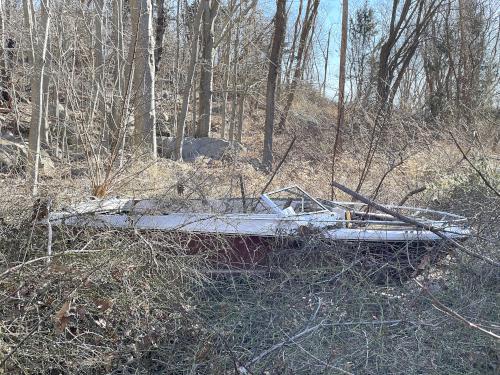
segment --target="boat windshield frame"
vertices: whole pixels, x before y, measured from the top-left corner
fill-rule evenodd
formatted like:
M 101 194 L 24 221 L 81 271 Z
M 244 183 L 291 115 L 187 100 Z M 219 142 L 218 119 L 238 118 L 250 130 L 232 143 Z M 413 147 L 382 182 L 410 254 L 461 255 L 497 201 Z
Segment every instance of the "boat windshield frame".
M 318 206 L 318 210 L 307 212 L 293 213 L 292 216 L 308 215 L 320 213 L 331 212 L 328 208 L 317 200 L 304 190 L 298 186 L 295 185 L 268 192 L 262 194 L 260 201 L 273 211 L 280 214 L 286 214 L 286 209 L 281 209 L 272 196 L 283 192 L 289 192 L 293 194 L 297 195 L 298 198 L 302 197 L 303 203 L 306 199 L 312 202 L 317 206 Z

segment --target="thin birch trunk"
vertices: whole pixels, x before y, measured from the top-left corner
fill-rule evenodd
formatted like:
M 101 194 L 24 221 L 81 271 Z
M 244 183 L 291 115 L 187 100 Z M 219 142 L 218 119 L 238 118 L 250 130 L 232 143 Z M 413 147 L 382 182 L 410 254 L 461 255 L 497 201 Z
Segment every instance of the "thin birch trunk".
M 173 95 L 174 103 L 174 113 L 177 114 L 178 110 L 178 97 L 179 81 L 180 77 L 179 72 L 180 48 L 180 20 L 181 2 L 177 0 L 176 19 L 176 46 L 175 50 L 174 71 L 174 91 Z M 173 116 L 174 124 L 173 130 L 177 128 L 177 116 Z
M 95 0 L 95 5 L 96 11 L 94 19 L 95 32 L 94 55 L 94 61 L 95 87 L 98 93 L 97 97 L 99 101 L 99 111 L 103 118 L 102 127 L 102 134 L 105 135 L 104 125 L 107 118 L 105 98 L 104 66 L 105 63 L 104 58 L 105 54 L 103 41 L 104 35 L 104 0 Z
M 123 26 L 123 0 L 114 0 L 112 7 L 112 38 L 114 54 L 113 83 L 113 90 L 111 110 L 111 115 L 107 117 L 108 131 L 108 143 L 110 150 L 117 151 L 116 148 L 119 142 L 119 130 L 123 125 L 121 112 L 123 108 L 124 84 L 124 79 L 123 68 L 125 64 L 124 59 Z
M 37 196 L 38 190 L 38 184 L 41 144 L 42 112 L 44 101 L 43 89 L 44 85 L 46 56 L 50 23 L 50 0 L 44 0 L 41 5 L 41 20 L 43 35 L 41 35 L 42 39 L 36 45 L 34 42 L 32 25 L 33 21 L 32 4 L 28 4 L 28 0 L 24 0 L 25 11 L 29 10 L 24 14 L 28 14 L 28 26 L 30 29 L 30 38 L 32 41 L 31 49 L 34 60 L 34 75 L 33 79 L 35 91 L 32 92 L 32 112 L 29 136 L 28 167 L 31 171 L 32 183 L 33 183 L 32 194 Z
M 152 10 L 152 5 L 151 0 L 131 0 L 132 23 L 133 31 L 137 33 L 134 41 L 135 55 L 135 63 L 133 79 L 134 81 L 132 94 L 134 98 L 134 146 L 143 149 L 154 160 L 157 156 L 156 133 L 155 92 L 154 49 Z

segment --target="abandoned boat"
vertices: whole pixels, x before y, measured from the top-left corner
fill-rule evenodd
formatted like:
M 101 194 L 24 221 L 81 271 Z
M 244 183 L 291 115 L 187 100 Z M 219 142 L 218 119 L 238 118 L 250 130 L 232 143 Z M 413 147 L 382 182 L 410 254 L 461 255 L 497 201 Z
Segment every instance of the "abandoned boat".
M 93 200 L 69 207 L 59 212 L 50 212 L 45 222 L 55 226 L 95 228 L 99 230 L 114 229 L 141 231 L 158 231 L 179 234 L 187 238 L 188 247 L 196 251 L 217 249 L 218 260 L 237 266 L 259 265 L 264 263 L 278 242 L 290 248 L 300 246 L 313 239 L 329 246 L 348 245 L 356 249 L 368 249 L 379 254 L 385 259 L 402 257 L 416 264 L 426 254 L 436 252 L 444 243 L 465 240 L 470 236 L 466 218 L 457 215 L 426 209 L 390 206 L 385 206 L 419 222 L 419 226 L 408 224 L 388 214 L 380 212 L 363 203 L 341 202 L 316 199 L 296 185 L 263 194 L 257 199 L 241 198 L 237 199 L 191 200 L 187 202 L 177 202 L 155 199 L 119 199 Z

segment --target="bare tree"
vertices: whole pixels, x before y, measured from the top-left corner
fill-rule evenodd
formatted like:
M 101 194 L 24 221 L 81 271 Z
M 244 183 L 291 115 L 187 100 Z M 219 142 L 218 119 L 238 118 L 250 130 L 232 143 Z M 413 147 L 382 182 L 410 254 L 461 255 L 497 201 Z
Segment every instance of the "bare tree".
M 186 82 L 183 91 L 182 106 L 178 115 L 177 124 L 174 156 L 175 160 L 182 161 L 182 152 L 185 130 L 185 125 L 192 88 L 194 81 L 195 70 L 198 57 L 199 36 L 200 32 L 201 20 L 204 8 L 201 0 L 196 11 L 195 17 L 193 22 L 190 58 L 188 70 L 186 76 Z
M 232 24 L 229 31 L 226 36 L 226 41 L 224 47 L 222 62 L 223 67 L 222 88 L 222 99 L 221 108 L 222 106 L 221 115 L 221 127 L 220 134 L 221 138 L 225 138 L 227 119 L 227 105 L 229 82 L 229 73 L 231 62 L 231 40 L 232 36 L 231 32 Z
M 286 86 L 288 86 L 290 82 L 291 76 L 296 55 L 296 47 L 298 38 L 300 34 L 301 20 L 304 0 L 300 0 L 298 9 L 297 16 L 294 23 L 294 30 L 293 34 L 292 43 L 288 55 L 287 61 L 285 65 L 286 67 L 284 74 L 285 82 Z
M 214 42 L 214 32 L 215 22 L 219 7 L 219 0 L 202 0 L 204 8 L 203 14 L 202 39 L 202 58 L 200 80 L 199 122 L 199 125 L 195 134 L 197 137 L 209 137 L 211 132 L 212 104 L 213 78 L 213 64 Z
M 107 116 L 108 122 L 108 141 L 110 148 L 116 152 L 120 137 L 120 131 L 122 124 L 124 107 L 125 79 L 123 71 L 125 66 L 124 51 L 123 28 L 123 0 L 115 0 L 112 4 L 112 16 L 111 29 L 112 33 L 113 61 L 114 65 L 112 70 L 113 74 L 111 113 Z
M 386 108 L 391 106 L 400 84 L 406 71 L 416 52 L 424 32 L 429 23 L 444 0 L 417 1 L 413 0 L 405 0 L 399 12 L 399 0 L 393 0 L 390 24 L 388 33 L 381 46 L 378 65 L 377 82 L 377 88 L 378 100 L 382 108 Z
M 96 8 L 94 20 L 95 33 L 94 50 L 94 81 L 97 93 L 95 96 L 99 102 L 98 108 L 101 114 L 104 118 L 103 125 L 106 124 L 106 118 L 107 118 L 105 98 L 106 98 L 105 91 L 105 87 L 106 85 L 104 80 L 105 74 L 105 51 L 104 46 L 105 44 L 104 39 L 105 35 L 104 16 L 104 0 L 96 0 L 94 3 Z M 103 129 L 103 135 L 106 135 L 105 129 Z
M 330 49 L 330 41 L 331 37 L 332 27 L 329 28 L 325 51 L 324 52 L 324 70 L 323 75 L 322 92 L 323 96 L 326 96 L 326 84 L 327 80 L 328 68 Z
M 24 0 L 24 4 L 25 14 L 27 19 L 31 42 L 32 58 L 35 73 L 32 79 L 32 103 L 31 122 L 29 136 L 29 150 L 28 165 L 31 170 L 31 174 L 33 182 L 33 195 L 38 194 L 38 184 L 39 168 L 41 148 L 41 133 L 43 112 L 44 98 L 43 92 L 46 64 L 46 58 L 50 24 L 51 19 L 50 14 L 50 0 L 44 0 L 41 4 L 41 25 L 43 33 L 38 40 L 34 41 L 34 24 L 33 5 L 31 0 Z
M 264 132 L 263 165 L 267 170 L 271 170 L 273 159 L 273 137 L 275 113 L 275 98 L 279 67 L 281 63 L 281 52 L 286 30 L 286 0 L 277 0 L 277 8 L 274 20 L 275 28 L 272 43 L 271 52 L 269 58 L 269 67 L 267 80 L 266 101 L 266 111 Z
M 347 39 L 348 17 L 348 0 L 343 0 L 342 13 L 342 22 L 341 45 L 340 54 L 339 77 L 338 104 L 336 134 L 333 149 L 331 179 L 332 185 L 335 180 L 335 165 L 337 153 L 340 149 L 342 144 L 342 139 L 341 135 L 343 130 L 344 120 L 344 108 L 345 74 L 346 53 L 347 47 Z M 331 194 L 331 198 L 333 201 L 333 188 L 332 186 Z
M 357 101 L 361 101 L 362 105 L 366 106 L 371 93 L 372 86 L 370 78 L 373 72 L 371 71 L 372 65 L 369 59 L 373 59 L 376 51 L 374 43 L 374 37 L 376 33 L 376 23 L 373 9 L 365 2 L 363 6 L 355 11 L 353 18 L 351 18 L 349 28 L 349 47 L 348 45 L 349 72 L 348 79 L 351 85 L 352 97 Z
M 155 70 L 156 74 L 159 71 L 161 58 L 163 53 L 163 44 L 164 36 L 167 24 L 166 14 L 165 9 L 165 0 L 157 0 L 157 14 L 156 21 L 155 44 Z
M 4 5 L 2 0 L 0 0 L 0 72 L 1 78 L 0 76 L 0 81 L 3 87 L 0 89 L 5 90 L 8 82 L 7 75 L 7 70 L 6 57 L 4 45 L 5 41 L 5 24 Z
M 288 115 L 294 100 L 295 94 L 300 78 L 302 74 L 305 62 L 305 54 L 307 47 L 307 43 L 314 27 L 318 11 L 320 0 L 308 0 L 299 42 L 295 68 L 286 103 L 280 118 L 279 129 L 284 129 L 285 127 Z
M 154 160 L 157 153 L 156 138 L 155 90 L 154 51 L 153 29 L 152 14 L 152 5 L 151 0 L 131 0 L 131 20 L 133 37 L 131 43 L 129 57 L 129 64 L 134 64 L 133 87 L 131 94 L 134 98 L 133 102 L 134 106 L 134 142 L 136 146 L 144 147 Z

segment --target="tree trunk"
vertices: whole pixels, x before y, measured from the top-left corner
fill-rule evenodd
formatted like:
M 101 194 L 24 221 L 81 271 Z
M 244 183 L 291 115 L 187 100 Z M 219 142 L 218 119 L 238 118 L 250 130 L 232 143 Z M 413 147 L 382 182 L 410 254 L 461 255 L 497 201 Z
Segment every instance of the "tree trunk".
M 213 62 L 214 40 L 214 32 L 215 20 L 217 16 L 219 4 L 219 0 L 201 0 L 204 4 L 203 19 L 203 38 L 202 59 L 200 79 L 199 121 L 199 125 L 196 132 L 195 136 L 200 137 L 209 137 L 211 130 L 212 97 L 213 91 Z
M 299 7 L 297 17 L 294 24 L 294 31 L 292 43 L 288 57 L 288 62 L 287 60 L 286 67 L 284 76 L 285 78 L 285 84 L 288 88 L 291 78 L 291 74 L 295 60 L 295 53 L 297 41 L 298 37 L 299 37 L 301 20 L 303 5 L 303 0 L 299 0 Z
M 136 50 L 134 62 L 135 64 L 133 80 L 134 82 L 132 94 L 134 98 L 134 145 L 143 149 L 150 155 L 152 159 L 156 159 L 157 152 L 156 139 L 155 91 L 154 50 L 153 28 L 152 15 L 152 5 L 151 0 L 131 0 L 131 11 L 132 33 L 136 35 L 132 48 Z
M 230 60 L 231 54 L 231 41 L 232 35 L 231 30 L 227 33 L 227 40 L 223 56 L 223 70 L 222 97 L 221 123 L 220 137 L 224 139 L 225 138 L 227 119 L 227 102 L 228 96 L 229 82 L 231 59 Z M 229 27 L 232 28 L 232 26 Z
M 95 5 L 96 11 L 94 19 L 95 31 L 94 58 L 94 72 L 95 76 L 94 80 L 96 89 L 99 94 L 95 96 L 99 101 L 99 111 L 103 118 L 103 126 L 106 122 L 107 118 L 105 98 L 104 66 L 104 57 L 105 55 L 103 39 L 105 34 L 104 25 L 104 0 L 95 0 Z M 105 136 L 105 131 L 102 132 Z
M 6 59 L 6 55 L 4 47 L 5 39 L 5 34 L 4 30 L 5 28 L 5 24 L 4 7 L 3 0 L 0 0 L 0 81 L 2 86 L 2 90 L 7 90 L 8 82 L 8 77 Z
M 198 121 L 197 116 L 197 108 L 198 104 L 197 97 L 197 91 L 195 86 L 194 83 L 196 80 L 197 74 L 197 70 L 195 66 L 195 71 L 193 79 L 193 85 L 191 107 L 191 116 L 192 114 L 191 126 L 187 128 L 186 132 L 188 136 L 194 136 L 196 132 L 197 128 Z
M 332 29 L 331 26 L 328 33 L 327 42 L 327 44 L 324 58 L 325 60 L 324 67 L 324 71 L 322 87 L 322 93 L 325 98 L 326 96 L 326 87 L 327 79 L 328 65 L 330 46 L 330 41 Z
M 229 130 L 229 136 L 228 138 L 230 142 L 234 141 L 234 137 L 236 122 L 236 114 L 238 91 L 238 55 L 240 44 L 241 19 L 242 15 L 242 8 L 240 3 L 238 19 L 236 26 L 236 36 L 234 49 L 233 60 L 233 73 L 233 85 L 231 99 L 231 116 Z
M 29 148 L 28 167 L 31 171 L 33 186 L 33 195 L 38 194 L 38 181 L 41 145 L 41 132 L 42 128 L 44 97 L 43 92 L 46 63 L 45 61 L 49 36 L 50 20 L 50 0 L 43 1 L 41 5 L 41 25 L 43 33 L 37 43 L 35 44 L 33 32 L 33 21 L 32 4 L 28 4 L 28 0 L 24 0 L 25 13 L 28 26 L 30 31 L 32 55 L 34 64 L 34 74 L 32 78 L 32 104 L 31 121 L 29 135 Z
M 305 54 L 310 33 L 314 25 L 316 18 L 319 5 L 319 0 L 308 0 L 307 7 L 300 38 L 297 55 L 295 69 L 291 85 L 285 106 L 280 118 L 279 129 L 283 130 L 286 125 L 287 117 L 293 103 L 295 92 L 305 64 L 304 54 Z
M 175 114 L 177 114 L 178 110 L 179 81 L 180 77 L 179 71 L 180 55 L 180 42 L 181 44 L 180 35 L 180 22 L 181 2 L 178 0 L 176 10 L 176 35 L 175 54 L 173 67 L 174 69 L 173 101 L 174 101 L 173 109 Z M 173 129 L 176 129 L 177 125 L 177 116 L 175 115 L 173 117 Z
M 191 44 L 191 51 L 190 62 L 187 73 L 185 85 L 183 93 L 183 98 L 181 110 L 178 115 L 176 134 L 174 159 L 182 162 L 182 152 L 185 129 L 185 125 L 189 103 L 191 90 L 193 83 L 198 55 L 199 36 L 200 32 L 201 19 L 203 12 L 203 2 L 200 1 L 193 24 L 193 30 Z
M 275 113 L 275 98 L 279 67 L 281 63 L 281 51 L 285 35 L 286 25 L 286 17 L 285 12 L 286 4 L 286 0 L 277 0 L 277 11 L 274 19 L 275 27 L 272 44 L 271 51 L 269 58 L 269 63 L 266 94 L 266 108 L 264 133 L 263 164 L 268 171 L 272 168 L 273 156 L 273 136 Z
M 167 25 L 165 13 L 165 0 L 157 0 L 157 17 L 156 22 L 155 45 L 155 72 L 158 73 L 160 67 L 160 63 L 163 52 L 163 43 L 165 31 Z
M 104 45 L 103 41 L 104 33 L 104 0 L 95 0 L 94 3 L 95 3 L 96 11 L 94 20 L 95 28 L 95 43 L 94 48 L 95 58 L 94 62 L 95 76 L 98 81 L 98 84 L 102 85 L 102 81 L 104 76 Z
M 331 178 L 332 184 L 335 180 L 335 167 L 337 152 L 340 152 L 342 145 L 342 139 L 341 135 L 343 130 L 344 120 L 344 101 L 345 79 L 345 65 L 346 61 L 347 39 L 348 17 L 348 0 L 343 0 L 342 13 L 342 22 L 341 45 L 340 55 L 339 76 L 338 106 L 336 134 L 333 150 Z M 331 199 L 334 199 L 332 186 L 331 195 Z
M 242 143 L 243 124 L 244 120 L 244 104 L 246 93 L 241 92 L 240 95 L 238 102 L 238 125 L 236 137 L 236 141 L 239 143 Z
M 123 26 L 123 0 L 114 0 L 112 7 L 112 37 L 114 53 L 113 84 L 113 89 L 111 109 L 111 114 L 107 117 L 108 131 L 108 147 L 116 153 L 120 137 L 120 130 L 123 126 L 122 119 L 122 113 L 124 105 L 123 97 L 124 95 L 124 80 L 123 67 L 125 66 L 124 57 Z

